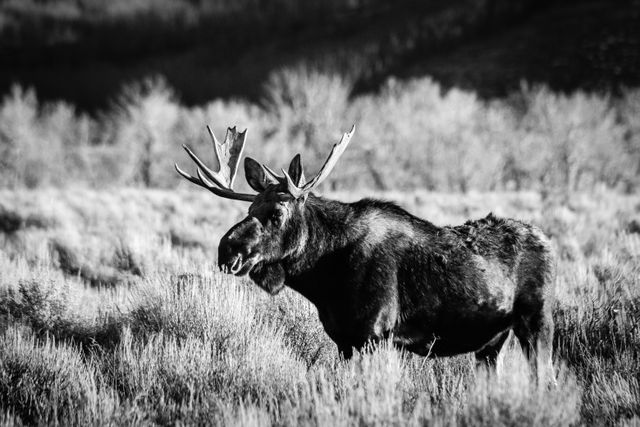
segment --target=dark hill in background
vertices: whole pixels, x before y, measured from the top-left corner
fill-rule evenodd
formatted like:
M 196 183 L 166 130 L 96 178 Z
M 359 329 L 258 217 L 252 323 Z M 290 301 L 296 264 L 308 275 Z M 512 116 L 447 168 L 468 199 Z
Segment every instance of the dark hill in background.
M 0 3 L 0 92 L 6 92 L 13 83 L 35 87 L 41 99 L 63 98 L 89 110 L 104 106 L 127 82 L 162 73 L 187 104 L 200 104 L 214 97 L 236 97 L 259 98 L 264 80 L 273 70 L 303 64 L 352 77 L 357 91 L 375 90 L 388 76 L 409 77 L 428 73 L 447 86 L 459 86 L 476 90 L 485 97 L 502 96 L 525 81 L 546 83 L 558 90 L 586 89 L 607 90 L 640 84 L 640 2 L 596 0 L 573 1 L 493 0 L 418 1 L 362 0 L 339 1 L 255 0 L 170 1 L 166 0 L 59 0 L 55 1 L 7 0 Z

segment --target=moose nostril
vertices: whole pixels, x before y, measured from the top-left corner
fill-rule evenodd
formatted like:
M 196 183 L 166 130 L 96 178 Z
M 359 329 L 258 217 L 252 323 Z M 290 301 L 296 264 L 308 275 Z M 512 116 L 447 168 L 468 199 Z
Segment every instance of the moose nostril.
M 224 239 L 220 243 L 218 254 L 218 266 L 222 272 L 235 274 L 242 268 L 244 259 L 245 259 L 247 250 L 246 245 L 235 239 Z
M 231 265 L 230 268 L 231 273 L 235 274 L 236 273 L 242 268 L 243 264 L 243 259 L 241 255 L 240 255 L 238 256 L 237 256 Z

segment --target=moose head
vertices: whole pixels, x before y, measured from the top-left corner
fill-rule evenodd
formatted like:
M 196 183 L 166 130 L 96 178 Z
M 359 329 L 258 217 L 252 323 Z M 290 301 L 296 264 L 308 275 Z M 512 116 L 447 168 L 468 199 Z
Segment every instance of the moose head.
M 249 157 L 245 158 L 244 166 L 247 182 L 257 194 L 236 193 L 232 188 L 246 140 L 246 131 L 238 132 L 235 127 L 228 129 L 224 140 L 221 144 L 207 125 L 208 131 L 211 137 L 218 168 L 217 172 L 208 167 L 185 145 L 183 147 L 197 166 L 197 177 L 191 176 L 175 165 L 177 172 L 191 182 L 207 189 L 220 197 L 251 202 L 247 217 L 232 227 L 222 238 L 219 245 L 218 263 L 221 270 L 240 276 L 250 273 L 256 266 L 273 264 L 304 249 L 307 230 L 304 226 L 305 216 L 305 204 L 311 191 L 327 177 L 348 145 L 355 130 L 355 125 L 334 145 L 327 159 L 316 175 L 309 182 L 305 178 L 302 161 L 299 154 L 294 157 L 289 166 L 288 171 L 283 170 L 280 176 L 267 166 Z

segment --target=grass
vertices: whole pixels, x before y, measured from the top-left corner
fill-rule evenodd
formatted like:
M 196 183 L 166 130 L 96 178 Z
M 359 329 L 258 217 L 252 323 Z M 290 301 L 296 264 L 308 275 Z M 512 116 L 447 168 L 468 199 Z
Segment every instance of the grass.
M 339 361 L 334 343 L 326 336 L 312 306 L 291 290 L 271 298 L 247 281 L 218 273 L 215 258 L 217 241 L 228 227 L 243 216 L 246 205 L 214 198 L 200 191 L 116 190 L 67 189 L 0 191 L 0 415 L 3 424 L 173 424 L 272 425 L 575 425 L 632 424 L 640 418 L 640 267 L 640 236 L 631 225 L 640 219 L 638 199 L 605 191 L 573 195 L 561 205 L 534 192 L 471 193 L 463 195 L 421 192 L 375 192 L 438 224 L 456 223 L 491 212 L 535 222 L 550 235 L 559 255 L 555 347 L 558 387 L 542 390 L 532 381 L 518 345 L 511 339 L 501 358 L 497 374 L 476 369 L 471 355 L 431 360 L 397 352 L 386 344 L 349 362 Z M 337 199 L 354 200 L 365 194 L 356 191 L 332 193 Z M 74 261 L 60 261 L 61 252 Z

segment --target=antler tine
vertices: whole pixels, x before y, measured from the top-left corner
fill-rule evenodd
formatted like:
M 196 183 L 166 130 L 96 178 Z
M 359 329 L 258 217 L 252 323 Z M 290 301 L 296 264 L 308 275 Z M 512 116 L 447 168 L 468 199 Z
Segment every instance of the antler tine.
M 280 176 L 275 173 L 271 168 L 264 164 L 261 165 L 267 174 L 268 175 L 275 180 L 276 183 L 283 182 L 284 182 L 285 178 L 284 176 Z
M 215 136 L 210 126 L 206 124 L 206 128 L 209 134 L 212 141 L 212 144 L 214 148 L 214 152 L 215 158 L 218 164 L 218 168 L 221 169 L 222 165 L 221 158 L 221 154 L 219 150 L 219 147 L 221 144 Z
M 216 156 L 220 165 L 220 174 L 222 174 L 229 183 L 229 188 L 231 188 L 237 172 L 239 162 L 243 152 L 246 139 L 247 130 L 246 129 L 242 132 L 237 132 L 235 125 L 233 128 L 229 127 L 226 133 L 224 142 L 220 144 L 209 127 L 208 130 L 212 138 L 215 148 Z
M 174 163 L 174 166 L 177 172 L 183 177 L 193 183 L 197 185 L 202 186 L 202 183 L 197 179 L 193 177 L 181 169 L 180 168 L 177 164 L 178 163 Z
M 315 187 L 321 183 L 330 173 L 345 150 L 349 143 L 355 131 L 355 123 L 349 132 L 343 134 L 339 142 L 334 145 L 327 159 L 317 174 L 307 184 L 301 184 L 305 181 L 303 179 L 300 186 L 296 185 L 286 171 L 283 168 L 282 171 L 286 180 L 287 190 L 293 197 L 298 198 L 303 195 L 310 192 Z M 283 180 L 281 179 L 265 166 L 270 173 L 280 180 Z
M 191 150 L 187 145 L 183 144 L 183 147 L 187 153 L 197 165 L 201 169 L 203 170 L 207 177 L 216 183 L 219 187 L 224 188 L 229 188 L 229 184 L 225 183 L 225 179 L 220 174 L 215 172 L 206 166 Z M 218 156 L 218 161 L 222 166 L 222 161 L 221 163 Z M 217 155 L 217 147 L 216 149 L 216 157 Z
M 229 189 L 219 188 L 216 187 L 203 176 L 201 171 L 198 167 L 197 171 L 198 177 L 204 185 L 205 189 L 206 188 L 215 194 L 226 198 L 251 202 L 255 200 L 256 195 L 247 194 L 243 193 L 237 193 L 234 191 Z
M 355 131 L 355 123 L 349 132 L 344 133 L 340 141 L 332 147 L 332 149 L 327 159 L 316 176 L 301 188 L 306 192 L 311 191 L 314 187 L 318 185 L 328 176 L 347 147 Z
M 283 172 L 287 185 L 287 192 L 296 199 L 297 199 L 305 194 L 307 192 L 302 188 L 298 187 L 294 182 L 288 173 L 283 169 L 280 170 Z
M 251 202 L 255 199 L 255 195 L 241 193 L 237 193 L 232 190 L 218 187 L 214 185 L 203 176 L 202 171 L 198 168 L 197 170 L 198 178 L 193 177 L 179 168 L 178 164 L 174 164 L 176 171 L 182 176 L 191 182 L 204 188 L 221 197 L 231 199 Z
M 218 164 L 219 171 L 215 172 L 204 164 L 185 144 L 183 146 L 187 153 L 204 173 L 206 177 L 222 188 L 231 189 L 237 172 L 237 167 L 243 151 L 246 139 L 246 130 L 243 132 L 237 132 L 236 128 L 228 128 L 224 143 L 220 143 L 209 126 L 206 127 L 211 137 L 214 150 L 215 157 Z
M 197 165 L 197 178 L 188 174 L 175 165 L 177 172 L 186 179 L 195 184 L 207 189 L 217 195 L 226 198 L 247 201 L 254 201 L 255 195 L 241 193 L 237 193 L 231 189 L 237 171 L 237 167 L 243 151 L 246 138 L 246 130 L 242 132 L 237 132 L 236 128 L 228 128 L 225 141 L 221 144 L 217 139 L 208 125 L 207 129 L 211 137 L 214 148 L 215 157 L 220 170 L 216 172 L 209 168 L 184 144 L 183 147 L 187 153 Z
M 265 178 L 266 176 L 267 180 L 275 184 L 279 183 L 284 182 L 284 177 L 279 175 L 273 171 L 270 167 L 264 164 L 261 164 L 262 168 L 262 169 L 265 173 Z

